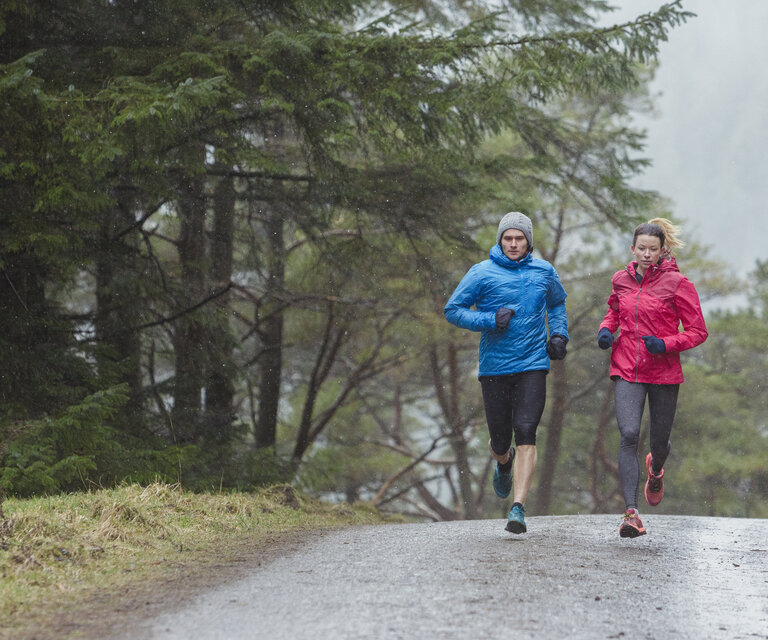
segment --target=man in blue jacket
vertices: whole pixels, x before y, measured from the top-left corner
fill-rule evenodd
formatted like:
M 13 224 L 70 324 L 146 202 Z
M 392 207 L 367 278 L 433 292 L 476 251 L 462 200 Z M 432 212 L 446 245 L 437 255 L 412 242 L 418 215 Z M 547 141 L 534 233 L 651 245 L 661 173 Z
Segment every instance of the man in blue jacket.
M 497 462 L 492 485 L 498 497 L 507 498 L 511 491 L 514 477 L 514 495 L 505 530 L 515 533 L 527 531 L 524 505 L 536 467 L 536 431 L 544 409 L 546 394 L 546 375 L 550 369 L 549 361 L 563 359 L 566 355 L 568 328 L 565 303 L 566 293 L 553 266 L 547 261 L 532 257 L 533 231 L 531 220 L 521 212 L 510 212 L 503 217 L 498 227 L 497 244 L 490 249 L 489 259 L 471 266 L 444 307 L 445 319 L 460 328 L 481 332 L 479 352 L 479 374 L 490 437 L 491 455 Z M 511 447 L 513 434 L 517 451 Z

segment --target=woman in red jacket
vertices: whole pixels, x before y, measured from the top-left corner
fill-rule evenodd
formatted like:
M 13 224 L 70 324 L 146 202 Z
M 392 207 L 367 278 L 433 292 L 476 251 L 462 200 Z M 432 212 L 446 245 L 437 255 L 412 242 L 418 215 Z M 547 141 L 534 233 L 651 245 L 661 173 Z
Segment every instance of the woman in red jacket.
M 680 273 L 670 251 L 683 245 L 678 236 L 679 229 L 666 219 L 656 218 L 635 228 L 631 250 L 636 259 L 612 277 L 612 292 L 608 300 L 608 310 L 599 328 L 598 344 L 603 350 L 612 347 L 610 375 L 615 382 L 614 388 L 616 417 L 621 436 L 619 459 L 619 473 L 626 507 L 619 533 L 621 537 L 633 538 L 646 533 L 639 516 L 637 500 L 639 482 L 638 443 L 642 416 L 647 396 L 650 415 L 650 450 L 645 459 L 646 470 L 645 499 L 650 506 L 657 506 L 663 498 L 663 466 L 671 449 L 669 439 L 676 409 L 679 385 L 684 381 L 679 354 L 704 342 L 708 336 L 697 292 L 693 284 Z M 618 327 L 620 333 L 615 341 L 613 334 Z

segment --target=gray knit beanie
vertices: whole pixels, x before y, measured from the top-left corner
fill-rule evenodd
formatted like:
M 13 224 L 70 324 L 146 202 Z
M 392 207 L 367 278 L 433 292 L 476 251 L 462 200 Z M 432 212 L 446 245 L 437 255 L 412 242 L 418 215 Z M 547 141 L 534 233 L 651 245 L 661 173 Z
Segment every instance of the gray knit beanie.
M 500 243 L 503 233 L 509 229 L 516 229 L 522 231 L 528 243 L 528 250 L 533 250 L 533 239 L 532 237 L 533 229 L 531 220 L 525 215 L 519 212 L 509 212 L 501 220 L 498 227 L 497 238 L 497 243 Z

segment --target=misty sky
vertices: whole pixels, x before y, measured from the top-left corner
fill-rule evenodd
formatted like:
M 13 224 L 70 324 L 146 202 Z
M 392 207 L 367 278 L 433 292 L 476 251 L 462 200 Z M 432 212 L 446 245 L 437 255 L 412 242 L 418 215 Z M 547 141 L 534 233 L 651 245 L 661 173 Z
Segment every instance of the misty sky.
M 638 124 L 649 133 L 645 154 L 654 164 L 635 184 L 639 187 L 656 190 L 673 201 L 673 218 L 684 218 L 686 234 L 711 247 L 714 255 L 720 255 L 744 277 L 753 270 L 756 259 L 768 259 L 768 156 L 768 0 L 683 0 L 683 8 L 698 15 L 670 32 L 668 42 L 662 44 L 659 57 L 660 67 L 651 86 L 658 112 L 654 118 L 638 118 Z M 611 14 L 610 22 L 620 22 L 658 8 L 663 2 L 659 0 L 613 0 L 620 10 Z

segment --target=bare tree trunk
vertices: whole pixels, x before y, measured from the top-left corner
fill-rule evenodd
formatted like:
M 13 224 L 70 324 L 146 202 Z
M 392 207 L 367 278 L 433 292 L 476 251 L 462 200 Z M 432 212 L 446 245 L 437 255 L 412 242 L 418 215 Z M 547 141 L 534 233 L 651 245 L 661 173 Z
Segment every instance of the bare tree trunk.
M 96 260 L 96 310 L 94 323 L 97 342 L 96 357 L 97 369 L 102 382 L 106 384 L 127 383 L 129 387 L 129 402 L 115 419 L 118 426 L 129 433 L 140 435 L 143 430 L 143 388 L 141 368 L 141 334 L 132 328 L 140 324 L 141 301 L 138 288 L 138 270 L 135 248 L 130 245 L 130 236 L 117 237 L 121 229 L 134 223 L 132 216 L 123 214 L 118 206 L 104 214 L 99 236 L 99 249 Z
M 31 252 L 20 252 L 0 255 L 0 333 L 4 347 L 0 351 L 0 402 L 4 408 L 19 418 L 33 418 L 53 413 L 60 407 L 77 400 L 75 388 L 81 382 L 79 369 L 66 370 L 67 362 L 76 362 L 70 355 L 74 347 L 69 324 L 61 321 L 55 308 L 47 300 L 45 285 L 48 276 L 44 267 Z M 66 388 L 67 383 L 72 385 L 71 389 Z
M 418 494 L 428 507 L 433 511 L 436 516 L 436 520 L 445 521 L 451 521 L 459 519 L 459 512 L 447 508 L 439 502 L 429 490 L 425 487 L 423 483 L 419 483 L 416 488 Z
M 549 375 L 552 382 L 552 401 L 542 464 L 540 465 L 539 484 L 536 494 L 536 513 L 543 515 L 549 514 L 550 510 L 553 490 L 554 477 L 560 452 L 561 436 L 568 404 L 568 385 L 566 360 L 552 361 Z
M 473 519 L 477 517 L 477 512 L 472 480 L 473 476 L 468 454 L 468 445 L 465 434 L 466 423 L 462 416 L 459 403 L 460 395 L 460 378 L 458 368 L 457 351 L 456 344 L 452 342 L 448 345 L 448 356 L 449 387 L 451 395 L 451 403 L 452 421 L 450 442 L 455 454 L 460 494 L 462 502 L 461 508 L 466 519 Z
M 180 442 L 193 442 L 203 436 L 201 413 L 206 358 L 204 342 L 206 335 L 205 328 L 196 313 L 192 313 L 176 320 L 173 342 L 175 357 L 174 405 L 172 413 L 175 433 Z M 180 188 L 179 209 L 180 228 L 178 242 L 183 303 L 179 306 L 186 306 L 205 298 L 205 223 L 206 201 L 202 176 L 191 176 L 186 179 Z
M 443 375 L 439 359 L 439 348 L 437 344 L 433 343 L 430 350 L 430 358 L 434 385 L 439 404 L 449 431 L 450 437 L 449 441 L 454 452 L 458 474 L 459 490 L 461 503 L 460 508 L 466 519 L 473 519 L 477 517 L 477 505 L 472 480 L 473 476 L 469 460 L 467 439 L 464 432 L 467 425 L 462 415 L 459 402 L 460 398 L 460 378 L 458 370 L 457 345 L 451 341 L 447 346 L 446 362 L 448 370 L 446 381 Z
M 602 404 L 593 446 L 590 467 L 590 490 L 593 501 L 592 513 L 602 513 L 611 497 L 619 491 L 618 477 L 618 466 L 608 455 L 605 443 L 606 431 L 613 415 L 612 409 L 613 405 L 613 393 L 607 393 Z M 600 483 L 601 469 L 607 469 L 616 480 L 616 486 L 603 495 L 600 490 Z
M 341 386 L 332 402 L 316 415 L 315 408 L 317 395 L 329 376 L 332 367 L 339 358 L 340 349 L 344 342 L 348 327 L 343 323 L 336 322 L 333 316 L 333 303 L 329 303 L 329 312 L 324 339 L 316 359 L 316 363 L 308 385 L 309 389 L 305 400 L 301 423 L 292 458 L 293 463 L 296 468 L 306 452 L 322 433 L 353 391 L 366 381 L 374 377 L 391 366 L 397 365 L 401 359 L 397 355 L 386 358 L 380 358 L 380 353 L 385 344 L 386 332 L 390 324 L 396 320 L 398 313 L 390 316 L 376 328 L 377 336 L 365 358 L 348 371 Z
M 255 427 L 255 447 L 266 448 L 275 446 L 282 373 L 283 307 L 280 296 L 284 286 L 286 250 L 284 244 L 283 218 L 280 213 L 272 211 L 268 214 L 265 224 L 267 243 L 267 290 L 264 303 L 259 308 L 259 332 L 264 350 L 258 361 L 259 377 L 259 402 L 258 421 Z
M 234 344 L 230 331 L 228 310 L 229 294 L 225 294 L 216 298 L 215 309 L 216 317 L 209 327 L 208 344 L 208 366 L 206 382 L 206 400 L 205 411 L 208 436 L 218 442 L 228 442 L 232 436 L 234 385 L 234 364 L 232 360 Z M 214 215 L 211 251 L 211 270 L 212 290 L 221 289 L 229 285 L 232 275 L 235 193 L 231 179 L 223 179 L 218 184 L 213 196 L 213 211 Z
M 345 331 L 344 327 L 336 324 L 333 303 L 329 303 L 329 307 L 323 339 L 309 380 L 300 423 L 293 454 L 294 461 L 299 462 L 311 443 L 310 437 L 313 423 L 316 399 L 322 385 L 327 378 L 331 368 L 337 357 L 342 344 Z

